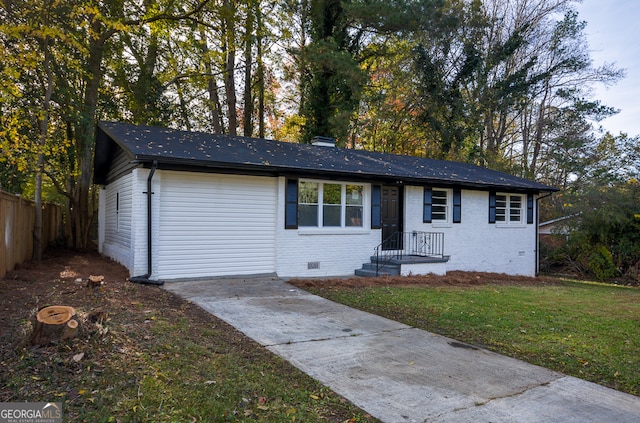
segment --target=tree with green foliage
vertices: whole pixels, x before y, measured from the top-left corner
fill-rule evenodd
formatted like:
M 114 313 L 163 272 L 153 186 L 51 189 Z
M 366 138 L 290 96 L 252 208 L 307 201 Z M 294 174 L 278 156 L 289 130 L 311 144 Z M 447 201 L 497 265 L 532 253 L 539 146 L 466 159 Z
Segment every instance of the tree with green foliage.
M 341 0 L 310 0 L 310 44 L 304 47 L 301 53 L 304 66 L 301 77 L 303 101 L 300 107 L 300 112 L 305 122 L 301 140 L 308 143 L 314 136 L 328 136 L 336 138 L 343 146 L 349 130 L 350 120 L 359 101 L 363 76 L 356 60 L 357 46 L 349 31 L 349 17 Z
M 70 245 L 80 248 L 87 248 L 94 215 L 95 199 L 92 193 L 92 174 L 95 125 L 98 118 L 104 116 L 101 102 L 113 96 L 105 78 L 106 64 L 117 50 L 116 35 L 126 36 L 139 27 L 163 20 L 183 20 L 194 15 L 205 3 L 196 3 L 193 10 L 183 10 L 175 5 L 146 2 L 146 8 L 139 9 L 135 3 L 111 0 L 95 4 L 79 0 L 62 3 L 47 1 L 34 4 L 6 1 L 1 3 L 3 54 L 12 61 L 4 61 L 3 72 L 9 76 L 10 88 L 3 91 L 2 106 L 11 112 L 5 118 L 2 137 L 4 155 L 22 171 L 36 175 L 46 174 L 49 180 L 67 200 L 66 221 L 69 225 Z M 154 48 L 146 48 L 146 60 L 141 62 L 139 76 L 130 88 L 138 98 L 130 104 L 137 114 L 143 114 L 146 94 L 154 84 L 153 74 Z M 43 162 L 32 158 L 42 153 Z
M 588 145 L 571 151 L 574 158 L 574 172 L 568 176 L 569 182 L 564 190 L 550 198 L 556 210 L 555 216 L 572 216 L 565 225 L 569 232 L 569 237 L 567 245 L 551 252 L 550 257 L 558 266 L 566 266 L 585 275 L 603 280 L 618 276 L 627 276 L 636 279 L 640 278 L 640 185 L 638 181 L 640 177 L 640 145 L 638 137 L 630 138 L 624 134 L 617 136 L 606 133 L 599 138 L 593 137 Z
M 100 118 L 129 122 L 306 142 L 316 135 L 336 137 L 340 146 L 468 161 L 549 183 L 566 189 L 544 213 L 561 215 L 561 199 L 586 194 L 597 184 L 621 183 L 605 177 L 634 174 L 634 138 L 594 133 L 592 124 L 616 111 L 589 97 L 588 89 L 595 84 L 615 82 L 623 73 L 609 65 L 594 67 L 584 37 L 585 23 L 579 20 L 571 0 L 430 0 L 415 2 L 390 2 L 386 0 L 288 0 L 273 3 L 260 0 L 190 0 L 182 3 L 167 0 L 39 1 L 30 3 L 0 0 L 0 112 L 0 184 L 7 189 L 46 198 L 54 188 L 66 202 L 71 246 L 87 247 L 95 212 L 95 192 L 91 182 L 95 124 Z
M 640 185 L 635 179 L 628 182 L 621 182 L 600 186 L 593 186 L 572 195 L 578 202 L 568 209 L 575 212 L 577 217 L 571 222 L 571 232 L 567 246 L 563 251 L 566 259 L 574 263 L 576 267 L 586 274 L 604 280 L 617 276 L 628 276 L 637 280 L 640 276 Z
M 0 130 L 0 142 L 3 151 L 2 160 L 6 162 L 8 168 L 13 168 L 25 176 L 30 175 L 33 179 L 25 179 L 19 182 L 22 192 L 32 183 L 35 212 L 33 238 L 33 258 L 40 261 L 42 249 L 42 220 L 43 178 L 46 171 L 46 160 L 60 150 L 66 147 L 65 143 L 59 143 L 51 137 L 56 129 L 52 120 L 61 113 L 59 99 L 54 98 L 54 89 L 57 83 L 54 70 L 60 67 L 73 67 L 73 60 L 67 60 L 60 51 L 66 40 L 59 25 L 68 9 L 63 5 L 46 0 L 28 5 L 5 3 L 0 11 L 0 15 L 4 18 L 1 26 L 2 42 L 2 52 L 6 58 L 2 69 L 6 76 L 1 95 L 2 103 L 1 107 L 8 112 L 2 116 L 2 130 Z
M 416 72 L 420 79 L 417 89 L 425 101 L 419 105 L 421 120 L 439 144 L 441 156 L 473 161 L 479 164 L 533 178 L 539 177 L 556 142 L 570 134 L 557 126 L 552 130 L 554 123 L 569 116 L 584 123 L 590 118 L 613 111 L 584 99 L 585 88 L 596 83 L 611 84 L 623 74 L 612 66 L 592 67 L 583 33 L 585 23 L 577 21 L 577 14 L 569 8 L 571 1 L 549 0 L 506 2 L 502 0 L 488 0 L 458 4 L 456 9 L 459 20 L 442 20 L 451 24 L 438 34 L 426 33 L 416 47 Z

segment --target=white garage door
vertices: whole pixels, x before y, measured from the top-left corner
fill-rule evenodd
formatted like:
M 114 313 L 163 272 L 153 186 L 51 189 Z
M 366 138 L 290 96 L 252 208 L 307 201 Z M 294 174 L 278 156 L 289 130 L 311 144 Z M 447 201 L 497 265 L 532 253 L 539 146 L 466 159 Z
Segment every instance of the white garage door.
M 277 193 L 277 178 L 178 172 L 163 172 L 161 180 L 158 245 L 154 247 L 156 255 L 156 267 L 159 279 L 170 279 L 230 275 L 243 275 L 275 272 L 275 248 Z

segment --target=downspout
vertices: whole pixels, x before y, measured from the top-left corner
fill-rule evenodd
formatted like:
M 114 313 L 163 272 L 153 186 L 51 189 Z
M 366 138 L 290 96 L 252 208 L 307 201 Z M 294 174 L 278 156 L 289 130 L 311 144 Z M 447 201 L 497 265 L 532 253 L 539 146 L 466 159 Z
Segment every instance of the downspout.
M 539 201 L 543 199 L 551 196 L 554 192 L 551 192 L 546 195 L 536 198 L 536 207 L 535 214 L 536 218 L 535 227 L 536 251 L 536 264 L 535 277 L 539 276 L 540 254 L 539 225 Z
M 163 285 L 165 281 L 160 281 L 150 280 L 149 278 L 152 272 L 152 194 L 153 196 L 152 187 L 152 179 L 159 163 L 155 159 L 152 163 L 151 169 L 147 179 L 147 191 L 143 193 L 147 195 L 147 273 L 144 275 L 131 277 L 129 282 L 152 285 Z

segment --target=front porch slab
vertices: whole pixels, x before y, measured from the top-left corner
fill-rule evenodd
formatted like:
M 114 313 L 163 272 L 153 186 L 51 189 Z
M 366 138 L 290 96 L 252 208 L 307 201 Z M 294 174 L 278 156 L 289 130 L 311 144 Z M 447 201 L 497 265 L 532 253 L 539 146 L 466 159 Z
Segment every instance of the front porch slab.
M 434 257 L 430 256 L 405 255 L 401 258 L 383 259 L 377 259 L 373 256 L 370 263 L 365 263 L 361 269 L 356 270 L 356 275 L 368 277 L 377 276 L 402 275 L 402 276 L 435 274 L 433 275 L 446 275 L 446 264 L 449 260 L 451 256 Z

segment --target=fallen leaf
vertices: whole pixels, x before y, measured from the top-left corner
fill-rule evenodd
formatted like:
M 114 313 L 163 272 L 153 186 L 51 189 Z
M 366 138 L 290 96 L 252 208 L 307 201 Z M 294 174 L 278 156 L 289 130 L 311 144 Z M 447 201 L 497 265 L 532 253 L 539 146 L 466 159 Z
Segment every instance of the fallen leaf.
M 82 353 L 76 354 L 72 357 L 73 361 L 78 362 L 83 359 L 83 358 L 85 354 L 83 351 Z
M 257 408 L 261 410 L 265 411 L 269 410 L 269 407 L 267 406 L 262 405 L 258 405 Z
M 319 400 L 320 399 L 319 396 L 312 394 L 311 393 L 310 398 L 311 398 L 315 400 Z

